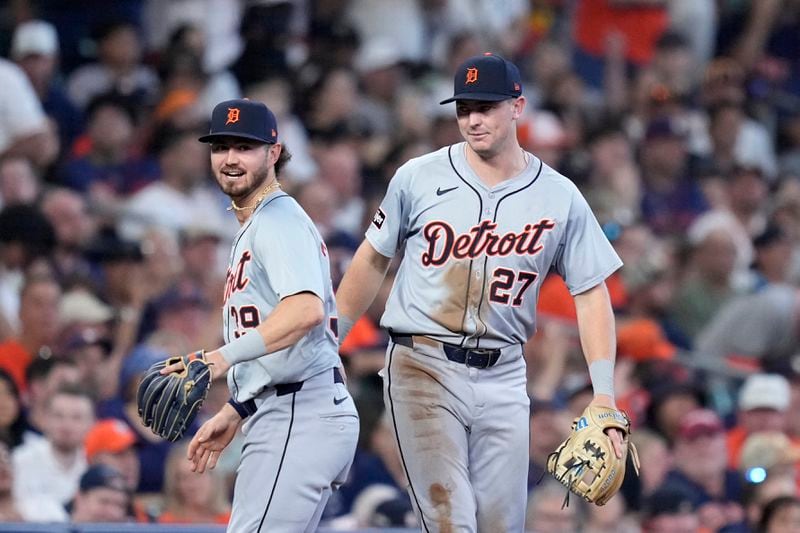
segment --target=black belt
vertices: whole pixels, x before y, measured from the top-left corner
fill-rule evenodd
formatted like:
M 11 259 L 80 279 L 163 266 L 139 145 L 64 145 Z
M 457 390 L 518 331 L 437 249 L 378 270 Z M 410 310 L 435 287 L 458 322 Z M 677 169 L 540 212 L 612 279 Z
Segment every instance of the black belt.
M 463 348 L 455 345 L 429 339 L 440 344 L 443 352 L 449 360 L 460 364 L 464 364 L 469 367 L 482 368 L 489 368 L 496 364 L 501 355 L 501 349 Z M 394 343 L 400 345 L 413 349 L 414 345 L 413 336 L 405 334 L 391 334 L 391 338 Z
M 276 392 L 276 396 L 282 396 L 294 393 L 300 391 L 304 385 L 304 381 L 290 383 L 278 384 L 274 386 Z M 253 415 L 257 409 L 254 399 L 250 399 L 239 405 L 242 406 L 249 416 Z M 338 367 L 333 367 L 333 373 L 334 383 L 340 383 L 344 384 L 344 379 Z

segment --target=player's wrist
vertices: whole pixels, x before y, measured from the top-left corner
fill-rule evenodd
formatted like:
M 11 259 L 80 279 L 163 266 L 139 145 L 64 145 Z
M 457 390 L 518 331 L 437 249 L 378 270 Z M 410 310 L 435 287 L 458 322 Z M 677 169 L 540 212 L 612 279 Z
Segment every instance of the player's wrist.
M 337 333 L 338 337 L 338 343 L 340 347 L 343 343 L 354 325 L 355 320 L 345 316 L 340 316 L 338 319 L 338 329 Z
M 234 364 L 255 359 L 267 353 L 267 348 L 260 332 L 256 329 L 251 329 L 243 335 L 229 343 L 223 346 L 217 351 L 224 362 L 226 366 L 225 370 Z
M 614 392 L 614 364 L 613 360 L 607 359 L 599 359 L 591 362 L 588 366 L 589 373 L 595 399 L 606 395 L 613 404 L 615 399 Z
M 219 413 L 228 420 L 236 422 L 243 419 L 247 418 L 250 414 L 244 405 L 231 398 L 230 398 L 222 408 Z

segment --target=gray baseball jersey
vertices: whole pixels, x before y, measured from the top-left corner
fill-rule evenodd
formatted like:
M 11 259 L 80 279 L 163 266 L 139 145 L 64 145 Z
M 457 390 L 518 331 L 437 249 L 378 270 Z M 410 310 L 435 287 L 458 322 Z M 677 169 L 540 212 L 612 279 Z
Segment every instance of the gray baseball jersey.
M 466 162 L 463 142 L 410 161 L 398 170 L 366 234 L 366 238 L 379 253 L 391 258 L 404 242 L 405 252 L 381 322 L 382 326 L 397 332 L 425 334 L 442 341 L 470 347 L 494 348 L 526 342 L 535 332 L 537 298 L 542 281 L 552 267 L 563 276 L 573 295 L 599 284 L 622 264 L 581 194 L 572 182 L 528 153 L 529 163 L 521 174 L 491 189 L 482 183 Z
M 236 235 L 231 252 L 224 297 L 224 335 L 226 343 L 255 327 L 270 314 L 283 298 L 302 292 L 314 293 L 323 301 L 326 319 L 290 348 L 252 360 L 234 364 L 228 374 L 228 384 L 233 398 L 245 407 L 249 415 L 243 427 L 245 437 L 241 461 L 237 471 L 231 520 L 227 530 L 233 533 L 248 532 L 293 533 L 315 531 L 330 493 L 344 482 L 352 462 L 359 434 L 359 421 L 355 406 L 338 371 L 340 364 L 335 328 L 336 312 L 326 247 L 314 224 L 294 199 L 280 191 L 265 198 Z
M 622 264 L 575 185 L 529 153 L 527 167 L 518 175 L 490 188 L 473 172 L 466 159 L 464 142 L 409 161 L 396 172 L 365 236 L 378 252 L 390 258 L 404 245 L 404 255 L 381 322 L 393 334 L 383 371 L 384 395 L 409 484 L 409 491 L 424 532 L 523 531 L 527 496 L 529 409 L 522 344 L 534 334 L 536 326 L 536 303 L 541 282 L 552 268 L 561 274 L 574 295 L 600 283 Z
M 269 315 L 282 298 L 302 292 L 310 292 L 318 296 L 324 303 L 326 319 L 294 345 L 284 350 L 253 360 L 234 365 L 228 375 L 228 384 L 235 401 L 243 402 L 256 396 L 265 388 L 276 384 L 301 381 L 332 367 L 340 366 L 336 336 L 332 328 L 337 317 L 326 247 L 314 224 L 294 199 L 281 192 L 266 198 L 242 227 L 234 239 L 226 279 L 223 313 L 224 341 L 228 343 L 256 326 Z

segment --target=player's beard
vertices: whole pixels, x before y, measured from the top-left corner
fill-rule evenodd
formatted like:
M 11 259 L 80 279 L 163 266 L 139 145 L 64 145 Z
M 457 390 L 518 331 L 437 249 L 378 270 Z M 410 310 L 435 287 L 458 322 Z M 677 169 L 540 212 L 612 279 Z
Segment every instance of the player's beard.
M 247 205 L 249 200 L 257 196 L 259 192 L 263 189 L 270 176 L 270 167 L 265 157 L 264 163 L 257 169 L 252 172 L 252 179 L 248 185 L 246 173 L 242 179 L 232 182 L 222 179 L 217 180 L 220 189 L 238 205 L 242 206 Z M 220 173 L 225 169 L 223 168 Z

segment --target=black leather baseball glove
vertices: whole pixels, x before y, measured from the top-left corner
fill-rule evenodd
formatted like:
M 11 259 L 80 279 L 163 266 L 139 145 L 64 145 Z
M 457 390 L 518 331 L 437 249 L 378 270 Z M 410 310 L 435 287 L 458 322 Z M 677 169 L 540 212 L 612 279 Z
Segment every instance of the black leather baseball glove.
M 212 381 L 212 375 L 204 351 L 199 351 L 180 357 L 173 357 L 151 366 L 143 376 L 138 388 L 137 395 L 138 412 L 144 424 L 152 429 L 154 433 L 170 441 L 178 441 L 196 416 L 206 397 Z M 168 366 L 179 362 L 183 363 L 184 370 L 162 375 L 159 371 Z

